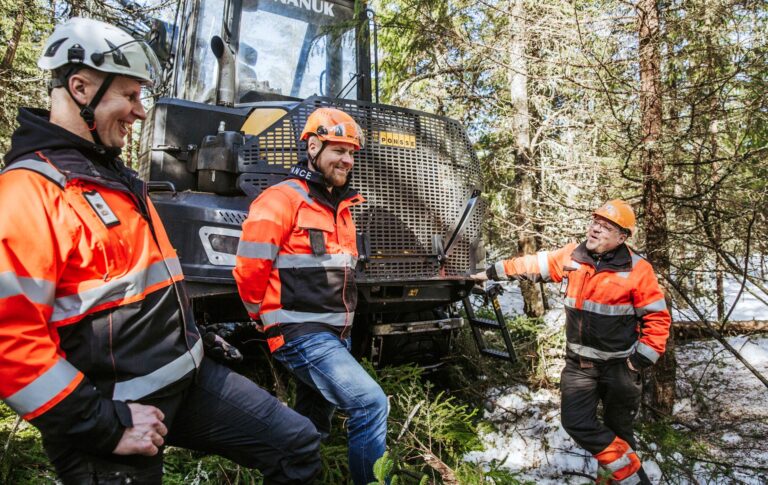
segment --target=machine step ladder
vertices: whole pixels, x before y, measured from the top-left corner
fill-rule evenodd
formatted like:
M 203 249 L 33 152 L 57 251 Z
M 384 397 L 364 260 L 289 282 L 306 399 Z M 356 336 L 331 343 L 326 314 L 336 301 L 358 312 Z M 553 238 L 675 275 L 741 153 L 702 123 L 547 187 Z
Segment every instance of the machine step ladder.
M 468 296 L 463 299 L 463 302 L 467 317 L 479 350 L 481 354 L 515 363 L 517 359 L 512 340 L 506 325 L 506 320 L 502 312 L 498 299 L 503 290 L 499 284 L 494 284 L 484 289 L 476 288 L 472 292 L 483 296 L 486 302 L 491 304 L 495 315 L 495 320 L 476 317 L 475 313 L 470 300 Z M 497 332 L 501 335 L 506 351 L 488 346 L 485 338 L 483 334 L 483 330 L 491 330 Z

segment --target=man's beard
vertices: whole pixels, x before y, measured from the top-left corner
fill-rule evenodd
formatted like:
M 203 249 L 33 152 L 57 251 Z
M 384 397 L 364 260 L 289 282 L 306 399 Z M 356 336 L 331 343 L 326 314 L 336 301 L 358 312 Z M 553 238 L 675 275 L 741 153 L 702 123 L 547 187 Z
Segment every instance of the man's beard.
M 321 168 L 321 172 L 324 177 L 327 184 L 334 187 L 343 187 L 346 183 L 348 179 L 349 172 L 342 174 L 336 171 L 334 166 L 330 165 Z

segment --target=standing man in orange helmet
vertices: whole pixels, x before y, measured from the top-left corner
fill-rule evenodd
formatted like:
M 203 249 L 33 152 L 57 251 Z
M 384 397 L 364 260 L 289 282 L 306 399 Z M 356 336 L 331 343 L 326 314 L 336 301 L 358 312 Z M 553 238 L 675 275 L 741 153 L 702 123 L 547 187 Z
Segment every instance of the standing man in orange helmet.
M 349 463 L 351 476 L 355 484 L 362 485 L 374 481 L 373 464 L 385 451 L 386 426 L 388 403 L 386 395 L 349 352 L 351 327 L 357 302 L 355 271 L 357 259 L 356 232 L 350 208 L 363 202 L 363 198 L 349 186 L 350 172 L 354 165 L 354 153 L 364 145 L 363 131 L 349 115 L 337 109 L 319 108 L 309 116 L 301 136 L 306 143 L 307 159 L 294 167 L 286 180 L 267 189 L 253 202 L 243 228 L 234 271 L 240 294 L 251 318 L 262 322 L 269 347 L 274 357 L 293 373 L 297 383 L 296 410 L 311 419 L 321 434 L 328 435 L 333 411 L 338 408 L 348 415 Z
M 632 428 L 641 400 L 641 370 L 654 364 L 665 351 L 671 320 L 664 296 L 652 267 L 649 262 L 629 249 L 625 243 L 635 230 L 635 216 L 631 207 L 623 200 L 611 200 L 595 211 L 582 244 L 572 243 L 553 251 L 546 251 L 498 262 L 482 273 L 475 275 L 475 279 L 510 279 L 551 282 L 568 281 L 564 300 L 567 338 L 566 364 L 561 377 L 561 420 L 564 428 L 578 444 L 593 454 L 601 467 L 611 473 L 613 483 L 625 484 L 650 483 L 634 450 L 636 446 Z M 602 423 L 596 416 L 599 401 L 603 404 Z

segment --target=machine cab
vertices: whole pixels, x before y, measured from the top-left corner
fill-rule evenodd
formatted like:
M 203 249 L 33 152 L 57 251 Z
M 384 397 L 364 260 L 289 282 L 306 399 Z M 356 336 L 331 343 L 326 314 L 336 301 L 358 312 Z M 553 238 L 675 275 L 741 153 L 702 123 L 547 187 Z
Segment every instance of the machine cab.
M 370 100 L 370 81 L 368 75 L 359 75 L 370 71 L 367 36 L 367 18 L 356 15 L 354 2 L 339 0 L 196 0 L 185 3 L 179 18 L 177 57 L 169 84 L 171 97 L 208 104 L 230 105 L 273 100 L 300 100 L 314 95 L 325 97 L 361 100 Z
M 158 98 L 143 124 L 137 170 L 150 185 L 152 200 L 177 251 L 198 320 L 206 325 L 249 322 L 231 275 L 242 227 L 254 196 L 285 178 L 291 167 L 305 159 L 306 147 L 298 138 L 309 115 L 321 105 L 339 108 L 354 118 L 365 132 L 366 144 L 355 156 L 353 185 L 367 201 L 353 209 L 359 257 L 356 278 L 358 294 L 353 341 L 380 366 L 398 360 L 433 361 L 446 354 L 462 321 L 453 304 L 466 298 L 474 284 L 469 275 L 485 266 L 481 230 L 485 205 L 480 196 L 482 181 L 480 164 L 462 123 L 433 114 L 371 102 L 371 83 L 367 17 L 359 2 L 340 0 L 191 0 L 184 2 L 175 27 L 156 37 L 160 45 L 165 38 L 166 66 L 165 97 Z

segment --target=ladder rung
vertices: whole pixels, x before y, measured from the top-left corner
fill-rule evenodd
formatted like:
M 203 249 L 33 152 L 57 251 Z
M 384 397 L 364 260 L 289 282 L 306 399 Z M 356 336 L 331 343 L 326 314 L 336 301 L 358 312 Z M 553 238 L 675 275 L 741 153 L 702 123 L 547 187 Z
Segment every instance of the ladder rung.
M 508 352 L 500 350 L 486 348 L 481 350 L 482 353 L 486 355 L 498 358 L 506 359 L 509 360 L 510 356 Z
M 498 321 L 489 319 L 479 318 L 475 318 L 470 320 L 470 324 L 474 326 L 485 327 L 483 328 L 499 329 L 503 328 L 501 324 Z
M 497 319 L 478 318 L 474 316 L 471 303 L 468 297 L 464 297 L 463 301 L 468 317 L 468 322 L 473 329 L 473 333 L 476 343 L 481 354 L 515 363 L 517 359 L 513 344 L 504 318 L 497 313 Z M 507 351 L 487 347 L 482 334 L 476 330 L 482 328 L 492 330 L 500 334 L 504 341 Z M 497 294 L 489 294 L 489 301 L 494 308 L 498 308 Z

